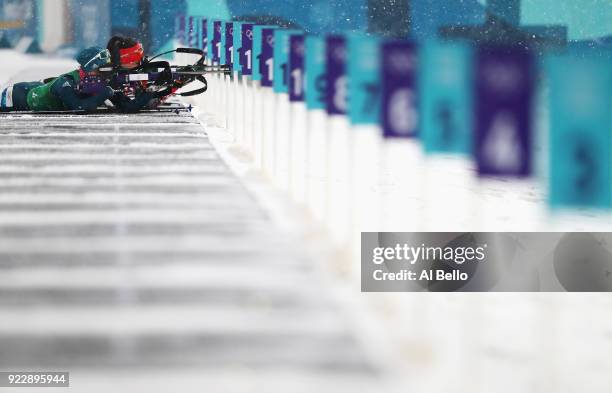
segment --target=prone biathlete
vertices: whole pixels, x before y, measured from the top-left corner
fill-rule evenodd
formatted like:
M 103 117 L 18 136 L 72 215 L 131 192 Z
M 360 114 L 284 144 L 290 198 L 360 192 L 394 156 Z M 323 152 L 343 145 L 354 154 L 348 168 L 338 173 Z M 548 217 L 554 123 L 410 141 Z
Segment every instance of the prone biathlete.
M 142 81 L 139 87 L 135 88 L 131 85 L 122 91 L 116 91 L 115 95 L 110 100 L 117 109 L 122 112 L 135 112 L 144 109 L 153 109 L 159 106 L 164 100 L 168 96 L 173 93 L 176 89 L 168 91 L 151 91 L 146 81 Z M 111 56 L 111 63 L 114 69 L 127 71 L 132 70 L 142 65 L 144 57 L 144 52 L 142 44 L 135 39 L 129 37 L 117 36 L 113 36 L 108 42 L 107 47 Z
M 32 111 L 36 112 L 55 111 L 78 111 L 93 112 L 116 93 L 111 87 L 106 87 L 95 94 L 82 94 L 79 90 L 79 81 L 87 75 L 96 75 L 99 68 L 110 64 L 110 54 L 108 50 L 98 47 L 90 47 L 83 50 L 77 55 L 76 59 L 80 66 L 78 69 L 44 81 L 17 83 L 2 90 L 0 98 L 0 110 L 4 112 L 17 111 Z

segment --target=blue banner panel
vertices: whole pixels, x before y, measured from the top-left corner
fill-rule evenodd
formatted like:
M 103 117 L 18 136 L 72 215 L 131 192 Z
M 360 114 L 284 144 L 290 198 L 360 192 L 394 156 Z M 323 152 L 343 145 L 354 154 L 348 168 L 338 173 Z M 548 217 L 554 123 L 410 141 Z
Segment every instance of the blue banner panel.
M 383 44 L 382 52 L 383 60 L 382 73 L 383 99 L 382 103 L 383 127 L 384 136 L 389 138 L 410 137 L 415 137 L 418 132 L 417 86 L 416 82 L 418 65 L 416 44 L 410 41 L 391 41 Z
M 290 36 L 289 74 L 289 97 L 291 102 L 299 102 L 304 101 L 304 94 L 305 82 L 304 78 L 305 68 L 305 40 L 304 35 L 300 34 Z
M 349 84 L 349 112 L 351 123 L 355 125 L 372 125 L 380 123 L 381 96 L 381 71 L 380 67 L 381 63 L 381 41 L 376 37 L 363 34 L 349 34 L 347 43 L 348 53 L 347 69 Z
M 213 60 L 215 52 L 214 46 L 213 42 L 214 42 L 215 29 L 214 22 L 212 19 L 207 19 L 207 50 L 209 59 Z
M 348 80 L 346 68 L 346 60 L 347 54 L 346 41 L 345 37 L 338 35 L 335 35 L 326 37 L 326 109 L 329 114 L 334 115 L 342 115 L 347 113 L 348 107 Z
M 547 62 L 547 69 L 550 80 L 550 154 L 549 175 L 550 187 L 549 200 L 552 207 L 583 207 L 608 208 L 612 206 L 612 145 L 612 63 L 607 59 L 573 58 L 568 56 L 551 58 Z
M 472 152 L 473 128 L 473 52 L 469 45 L 461 43 L 442 43 L 433 41 L 426 43 L 421 53 L 420 82 L 421 121 L 420 125 L 424 147 L 427 152 L 453 153 L 463 153 L 468 154 Z
M 305 96 L 308 109 L 325 109 L 326 99 L 326 64 L 325 40 L 317 36 L 307 36 L 305 39 L 306 54 L 305 65 L 305 77 L 306 81 Z
M 242 68 L 240 58 L 240 54 L 242 50 L 242 23 L 238 22 L 233 22 L 233 49 L 232 60 L 233 70 L 238 73 L 242 74 Z
M 479 176 L 503 176 L 524 177 L 530 175 L 532 167 L 532 101 L 534 88 L 533 73 L 533 55 L 521 47 L 481 47 L 478 51 L 476 69 L 476 125 L 475 152 Z
M 289 81 L 289 63 L 290 37 L 293 35 L 300 34 L 300 31 L 295 30 L 276 29 L 274 37 L 274 80 L 273 85 L 275 93 L 288 93 Z
M 75 45 L 78 48 L 83 48 L 91 46 L 100 46 L 104 47 L 110 38 L 111 34 L 110 5 L 109 0 L 84 0 L 74 1 L 70 1 L 70 8 L 72 19 L 73 27 L 72 31 Z

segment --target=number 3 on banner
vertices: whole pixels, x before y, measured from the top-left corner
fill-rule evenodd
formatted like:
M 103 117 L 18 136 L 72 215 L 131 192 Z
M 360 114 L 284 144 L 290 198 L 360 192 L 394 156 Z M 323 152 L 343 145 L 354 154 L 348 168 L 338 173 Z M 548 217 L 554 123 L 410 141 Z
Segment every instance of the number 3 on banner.
M 403 88 L 395 91 L 391 96 L 389 100 L 389 123 L 394 132 L 399 135 L 412 135 L 416 129 L 418 121 L 418 114 L 415 107 L 415 96 L 413 91 L 408 88 Z

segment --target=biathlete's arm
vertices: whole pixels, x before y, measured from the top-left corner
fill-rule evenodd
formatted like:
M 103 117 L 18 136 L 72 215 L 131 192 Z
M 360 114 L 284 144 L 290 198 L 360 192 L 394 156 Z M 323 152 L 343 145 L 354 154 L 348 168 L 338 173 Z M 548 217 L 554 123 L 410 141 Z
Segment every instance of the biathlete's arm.
M 143 92 L 139 94 L 133 99 L 131 99 L 121 92 L 117 92 L 111 99 L 111 101 L 118 110 L 122 112 L 131 113 L 136 112 L 144 108 L 148 107 L 149 102 L 156 97 L 154 93 Z
M 56 80 L 51 89 L 51 93 L 58 97 L 69 110 L 83 110 L 89 112 L 94 111 L 108 99 L 113 96 L 114 92 L 112 88 L 108 87 L 99 93 L 88 97 L 80 97 L 76 92 L 75 82 L 71 78 L 61 77 Z

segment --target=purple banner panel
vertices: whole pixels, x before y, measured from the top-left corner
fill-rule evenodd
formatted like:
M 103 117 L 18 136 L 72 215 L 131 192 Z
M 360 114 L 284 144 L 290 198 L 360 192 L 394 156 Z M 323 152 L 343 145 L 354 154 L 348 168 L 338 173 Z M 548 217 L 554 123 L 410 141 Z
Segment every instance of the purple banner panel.
M 233 68 L 234 63 L 233 54 L 233 42 L 234 42 L 233 38 L 234 30 L 233 32 L 234 24 L 230 22 L 225 24 L 225 63 Z
M 418 130 L 417 87 L 416 83 L 417 69 L 417 48 L 415 43 L 410 41 L 391 41 L 383 44 L 382 63 L 382 80 L 383 98 L 382 107 L 384 136 L 388 138 L 395 138 L 416 137 Z
M 534 87 L 532 54 L 524 49 L 517 47 L 483 47 L 478 50 L 476 76 L 475 150 L 478 172 L 482 176 L 504 176 L 525 177 L 531 173 L 532 113 L 532 103 Z
M 201 28 L 201 39 L 200 46 L 204 52 L 205 57 L 209 57 L 208 48 L 208 20 L 206 19 L 202 19 L 200 20 Z
M 176 16 L 175 25 L 175 39 L 178 41 L 178 45 L 184 45 L 186 41 L 186 19 L 185 15 L 178 15 Z
M 213 21 L 213 29 L 212 52 L 213 50 L 212 58 L 213 62 L 218 63 L 220 62 L 221 54 L 221 49 L 222 27 L 222 21 Z
M 303 35 L 291 35 L 290 40 L 289 69 L 289 97 L 291 102 L 299 102 L 304 101 L 304 92 L 305 82 L 304 78 L 305 62 L 305 41 Z
M 335 115 L 342 115 L 347 113 L 348 107 L 348 82 L 346 62 L 347 52 L 346 41 L 345 37 L 333 35 L 326 38 L 326 65 L 327 69 L 326 73 L 327 77 L 326 90 L 326 106 L 328 114 Z
M 252 75 L 253 65 L 253 30 L 254 24 L 244 24 L 241 26 L 242 42 L 242 47 L 240 53 L 240 59 L 239 59 L 241 66 L 243 75 Z
M 262 43 L 261 64 L 260 68 L 261 72 L 261 85 L 265 87 L 273 87 L 274 73 L 274 28 L 267 28 L 262 30 Z
M 192 47 L 195 45 L 196 37 L 195 38 L 196 33 L 195 28 L 194 17 L 189 15 L 188 20 L 188 24 L 187 41 L 187 45 L 188 47 Z

